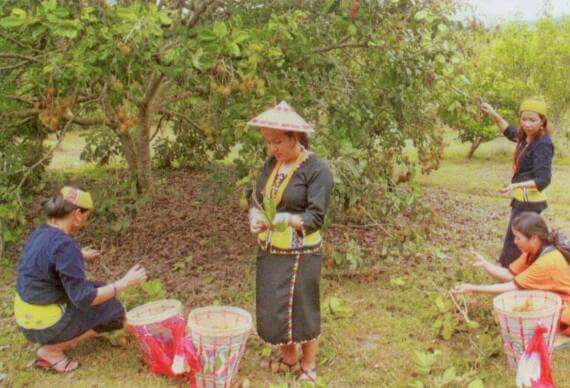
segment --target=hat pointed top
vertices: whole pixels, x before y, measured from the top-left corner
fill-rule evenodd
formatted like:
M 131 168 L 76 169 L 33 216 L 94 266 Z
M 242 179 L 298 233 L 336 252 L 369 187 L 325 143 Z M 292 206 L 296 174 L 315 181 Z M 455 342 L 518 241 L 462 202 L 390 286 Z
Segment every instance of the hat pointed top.
M 310 133 L 314 133 L 314 127 L 308 123 L 298 114 L 295 111 L 287 102 L 281 101 L 279 104 L 255 117 L 246 124 L 259 127 L 271 128 L 280 130 Z

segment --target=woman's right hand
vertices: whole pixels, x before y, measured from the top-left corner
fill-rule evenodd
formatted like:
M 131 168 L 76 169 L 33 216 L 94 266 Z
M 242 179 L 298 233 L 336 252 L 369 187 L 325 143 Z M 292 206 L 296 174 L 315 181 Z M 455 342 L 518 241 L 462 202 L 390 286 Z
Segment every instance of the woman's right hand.
M 258 234 L 267 229 L 269 226 L 266 220 L 265 216 L 262 211 L 254 207 L 255 208 L 251 208 L 249 213 L 250 229 L 251 233 Z
M 475 266 L 476 267 L 485 267 L 485 266 L 488 262 L 480 253 L 472 249 L 471 248 L 470 252 L 473 258 L 472 262 L 471 260 L 471 265 Z
M 495 117 L 499 115 L 498 114 L 493 107 L 489 104 L 483 101 L 482 100 L 479 106 L 479 107 L 481 111 L 482 112 L 487 115 L 491 117 Z
M 123 278 L 119 281 L 124 288 L 126 288 L 144 283 L 147 279 L 146 269 L 139 264 L 136 264 L 125 274 Z

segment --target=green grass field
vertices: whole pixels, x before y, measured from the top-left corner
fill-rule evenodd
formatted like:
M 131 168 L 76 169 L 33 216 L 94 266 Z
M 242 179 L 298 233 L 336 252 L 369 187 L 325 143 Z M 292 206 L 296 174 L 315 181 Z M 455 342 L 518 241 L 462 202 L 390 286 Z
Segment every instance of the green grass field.
M 433 207 L 435 216 L 432 239 L 417 244 L 417 256 L 405 259 L 397 255 L 376 264 L 377 274 L 374 278 L 343 278 L 328 273 L 323 280 L 323 301 L 332 296 L 340 298 L 350 311 L 338 317 L 323 302 L 323 328 L 319 369 L 321 385 L 333 387 L 514 387 L 514 372 L 505 368 L 501 346 L 492 314 L 491 296 L 469 296 L 465 298 L 469 318 L 479 323 L 477 328 L 469 326 L 455 310 L 446 291 L 460 281 L 491 282 L 488 277 L 478 273 L 462 260 L 467 247 L 473 246 L 489 257 L 497 256 L 508 215 L 508 201 L 496 193 L 509 180 L 511 143 L 499 139 L 479 149 L 476 159 L 465 161 L 466 146 L 453 143 L 446 152 L 446 159 L 438 171 L 419 178 L 426 196 L 426 203 Z M 132 342 L 126 348 L 113 348 L 105 339 L 97 339 L 80 347 L 71 354 L 83 364 L 78 371 L 66 376 L 54 375 L 26 367 L 33 359 L 34 346 L 26 343 L 11 321 L 12 293 L 15 270 L 13 262 L 4 261 L 0 265 L 0 374 L 8 386 L 57 387 L 150 387 L 183 386 L 184 382 L 152 375 L 139 361 L 135 346 Z M 570 173 L 569 160 L 561 158 L 555 161 L 554 180 L 548 191 L 551 205 L 546 214 L 550 222 L 570 233 L 570 196 L 566 188 Z M 296 386 L 293 376 L 277 376 L 259 368 L 263 345 L 255 338 L 251 338 L 244 358 L 239 379 L 240 384 L 247 380 L 254 387 L 277 387 Z M 70 136 L 68 144 L 56 154 L 51 169 L 56 170 L 82 167 L 77 159 L 82 138 Z M 558 387 L 570 387 L 570 349 L 555 352 L 553 360 L 554 376 Z M 254 294 L 253 261 L 248 276 L 249 287 L 244 291 L 224 299 L 224 303 L 241 306 L 253 312 Z M 449 327 L 449 331 L 438 327 L 438 322 Z

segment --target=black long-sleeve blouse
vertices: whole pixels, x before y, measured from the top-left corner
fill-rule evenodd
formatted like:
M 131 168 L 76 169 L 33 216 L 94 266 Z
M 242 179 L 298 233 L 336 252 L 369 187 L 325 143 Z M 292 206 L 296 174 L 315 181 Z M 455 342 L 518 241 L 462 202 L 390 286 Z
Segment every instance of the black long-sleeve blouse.
M 328 208 L 330 195 L 333 185 L 333 177 L 327 165 L 319 158 L 314 154 L 310 154 L 307 158 L 295 172 L 285 190 L 281 201 L 277 207 L 277 212 L 287 212 L 300 215 L 302 219 L 305 233 L 309 234 L 321 228 L 324 222 L 326 212 Z M 270 157 L 265 163 L 261 174 L 256 185 L 256 197 L 260 204 L 263 203 L 263 195 L 265 186 L 276 164 L 276 158 Z
M 544 134 L 537 138 L 531 143 L 526 146 L 526 148 L 518 160 L 518 168 L 514 173 L 511 180 L 512 183 L 517 183 L 532 180 L 536 183 L 536 187 L 540 191 L 544 190 L 550 184 L 552 176 L 552 161 L 554 154 L 554 147 L 550 135 Z M 519 147 L 523 147 L 527 144 L 524 141 L 520 142 L 517 138 L 517 127 L 510 125 L 504 131 L 505 137 L 514 142 L 518 143 Z M 522 205 L 514 199 L 513 206 L 522 207 L 516 205 Z M 532 203 L 525 206 L 537 206 Z

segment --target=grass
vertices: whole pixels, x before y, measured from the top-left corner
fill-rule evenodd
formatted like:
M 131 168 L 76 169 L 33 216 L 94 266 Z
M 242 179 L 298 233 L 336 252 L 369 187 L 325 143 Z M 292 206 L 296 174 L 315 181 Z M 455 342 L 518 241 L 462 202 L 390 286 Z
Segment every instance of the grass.
M 340 278 L 330 274 L 323 281 L 322 297 L 337 296 L 353 311 L 349 316 L 337 316 L 324 306 L 319 372 L 322 380 L 331 387 L 427 386 L 465 387 L 480 380 L 486 387 L 514 386 L 514 373 L 505 368 L 501 348 L 492 314 L 491 296 L 470 296 L 466 298 L 470 318 L 479 323 L 479 328 L 469 329 L 451 305 L 446 290 L 461 281 L 490 282 L 489 278 L 464 265 L 461 260 L 467 246 L 474 246 L 489 257 L 497 256 L 507 219 L 509 201 L 497 195 L 497 190 L 509 181 L 511 144 L 500 140 L 481 147 L 476 158 L 470 161 L 465 160 L 466 147 L 453 142 L 446 152 L 446 159 L 439 170 L 419 179 L 434 207 L 433 234 L 431 239 L 417 244 L 417 255 L 408 257 L 393 257 L 377 263 L 381 273 L 372 280 L 363 281 Z M 134 344 L 130 343 L 126 348 L 113 348 L 105 340 L 96 339 L 75 350 L 72 355 L 83 363 L 79 371 L 67 376 L 51 375 L 25 366 L 33 359 L 33 346 L 29 345 L 11 322 L 13 286 L 15 269 L 13 261 L 3 260 L 0 265 L 0 375 L 6 374 L 4 383 L 10 386 L 105 387 L 109 386 L 138 387 L 183 386 L 183 382 L 155 376 L 140 364 Z M 553 183 L 548 190 L 551 205 L 546 214 L 551 222 L 570 232 L 570 196 L 565 187 L 570 175 L 568 160 L 562 158 L 555 162 Z M 247 378 L 254 387 L 293 385 L 293 376 L 276 376 L 259 368 L 263 344 L 253 336 L 250 340 L 240 371 L 240 382 Z M 92 167 L 84 169 L 76 162 L 81 138 L 69 137 L 70 143 L 56 154 L 52 166 L 53 170 L 77 168 L 95 177 L 106 172 Z M 570 387 L 570 349 L 555 353 L 553 363 L 555 379 L 558 387 Z M 221 302 L 243 307 L 254 312 L 253 262 L 247 276 L 250 286 L 243 292 L 232 295 Z M 445 321 L 452 326 L 451 337 L 447 339 L 432 325 L 439 320 Z M 437 304 L 440 297 L 443 305 Z

